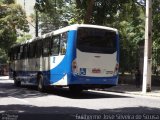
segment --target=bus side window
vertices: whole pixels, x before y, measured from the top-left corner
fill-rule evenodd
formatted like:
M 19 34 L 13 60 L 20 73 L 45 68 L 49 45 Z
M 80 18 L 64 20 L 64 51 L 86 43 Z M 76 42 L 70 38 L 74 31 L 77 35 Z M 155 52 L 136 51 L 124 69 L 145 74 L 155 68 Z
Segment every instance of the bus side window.
M 21 47 L 20 45 L 20 49 L 19 56 L 20 54 L 20 59 L 23 59 L 24 57 L 24 45 L 22 45 Z
M 16 52 L 15 55 L 16 53 L 15 59 L 18 60 L 19 58 L 19 47 L 20 46 L 16 47 Z
M 66 54 L 67 42 L 67 32 L 61 34 L 61 39 L 60 52 L 62 55 Z
M 31 43 L 30 45 L 29 43 L 29 58 L 34 58 L 35 56 L 35 43 Z
M 17 51 L 17 58 L 19 61 L 21 57 L 21 53 L 20 48 L 22 47 L 18 46 Z
M 42 41 L 40 40 L 39 39 L 36 43 L 36 49 L 35 47 L 36 51 L 36 58 L 37 58 L 41 57 L 42 53 Z
M 49 38 L 45 38 L 43 41 L 43 52 L 42 52 L 44 57 L 50 56 L 49 55 L 49 46 L 50 46 L 49 42 Z
M 13 49 L 13 60 L 16 60 L 17 58 L 17 51 L 15 46 Z
M 23 57 L 26 58 L 28 58 L 28 45 L 27 43 L 24 47 Z
M 8 52 L 9 60 L 12 61 L 13 60 L 13 56 L 12 58 L 13 54 L 12 56 L 13 53 L 13 50 L 11 49 L 10 48 Z
M 51 55 L 58 55 L 59 54 L 60 42 L 60 35 L 58 35 L 51 38 Z

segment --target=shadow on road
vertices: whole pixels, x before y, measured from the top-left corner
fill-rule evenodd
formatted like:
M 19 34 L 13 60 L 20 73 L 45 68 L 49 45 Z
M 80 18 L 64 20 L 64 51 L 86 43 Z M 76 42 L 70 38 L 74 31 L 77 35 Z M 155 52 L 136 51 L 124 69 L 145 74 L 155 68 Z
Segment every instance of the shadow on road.
M 55 95 L 69 98 L 74 99 L 94 99 L 109 98 L 129 98 L 128 96 L 118 95 L 110 94 L 106 93 L 102 93 L 91 91 L 83 91 L 82 93 L 74 94 L 69 91 L 69 89 L 65 88 L 51 88 L 46 91 L 47 93 Z
M 35 106 L 33 105 L 16 104 L 0 105 L 0 119 L 5 120 L 85 120 L 89 120 L 92 118 L 88 119 L 84 117 L 86 117 L 86 115 L 91 116 L 98 115 L 98 117 L 102 117 L 100 120 L 106 115 L 110 115 L 112 117 L 116 117 L 113 119 L 124 119 L 122 118 L 118 118 L 122 115 L 127 114 L 125 115 L 132 114 L 130 115 L 136 114 L 141 115 L 138 117 L 145 117 L 142 115 L 147 114 L 151 114 L 155 115 L 160 113 L 160 109 L 159 108 L 145 107 L 144 106 L 132 107 L 114 108 L 110 109 L 99 109 L 100 110 L 82 108 L 78 107 L 70 107 L 72 103 L 68 103 L 67 107 L 52 106 L 46 107 Z M 120 98 L 128 98 L 127 96 L 110 94 L 106 93 L 100 93 L 89 91 L 85 91 L 84 93 L 76 95 L 74 93 L 74 95 L 67 89 L 50 88 L 47 92 L 43 93 L 37 91 L 36 87 L 26 87 L 28 86 L 17 87 L 13 86 L 13 83 L 9 82 L 0 82 L 0 101 L 2 99 L 1 98 L 10 97 L 10 96 L 16 98 L 34 98 L 47 96 L 49 95 L 55 97 L 53 96 L 58 96 L 73 99 L 98 99 L 105 98 L 109 99 L 111 98 L 115 99 Z M 104 120 L 108 119 L 110 118 L 104 118 Z M 104 106 L 104 108 L 107 108 L 107 106 Z M 50 101 L 53 102 L 55 101 Z
M 141 106 L 139 107 L 129 107 L 110 109 L 102 109 L 98 110 L 88 109 L 73 107 L 59 107 L 55 106 L 47 107 L 40 107 L 28 105 L 15 105 L 11 104 L 13 105 L 0 105 L 0 112 L 1 116 L 0 117 L 3 117 L 9 115 L 9 117 L 18 117 L 18 120 L 32 120 L 30 119 L 37 120 L 64 120 L 62 119 L 69 120 L 75 120 L 79 118 L 79 120 L 80 120 L 88 115 L 89 116 L 94 116 L 96 115 L 102 118 L 99 120 L 102 120 L 104 116 L 104 115 L 109 116 L 116 117 L 113 119 L 120 119 L 120 117 L 124 117 L 124 115 L 136 115 L 134 116 L 135 118 L 137 114 L 138 116 L 144 118 L 145 116 L 143 115 L 156 115 L 160 113 L 160 109 L 156 108 L 150 108 Z M 82 116 L 81 118 L 79 117 Z
M 35 90 L 37 88 L 33 87 L 32 89 L 28 89 L 30 88 L 25 86 L 20 87 L 16 87 L 12 84 L 14 83 L 0 83 L 0 98 L 3 97 L 7 97 L 11 96 L 17 98 L 32 98 L 39 97 L 47 95 L 47 93 L 41 93 Z
M 57 88 L 49 87 L 46 92 L 42 93 L 38 91 L 37 92 L 37 87 L 31 86 L 26 86 L 16 87 L 12 84 L 14 83 L 0 83 L 0 97 L 6 97 L 10 96 L 18 98 L 32 98 L 41 97 L 49 95 L 65 97 L 73 99 L 93 99 L 97 98 L 95 99 L 104 98 L 125 98 L 128 96 L 118 95 L 103 93 L 92 92 L 90 91 L 85 91 L 79 94 L 74 94 L 70 92 L 67 88 Z

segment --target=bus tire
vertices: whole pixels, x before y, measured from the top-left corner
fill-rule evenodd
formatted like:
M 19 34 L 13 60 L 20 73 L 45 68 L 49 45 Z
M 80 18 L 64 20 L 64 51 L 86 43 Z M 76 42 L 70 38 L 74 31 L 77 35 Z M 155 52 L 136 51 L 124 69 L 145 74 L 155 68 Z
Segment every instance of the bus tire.
M 15 72 L 13 75 L 14 84 L 16 87 L 20 87 L 21 85 L 21 81 L 17 79 L 17 76 Z
M 21 85 L 21 81 L 14 80 L 14 84 L 16 87 L 20 87 Z
M 42 74 L 39 74 L 37 79 L 38 85 L 38 91 L 43 92 L 45 91 L 44 83 L 43 76 Z

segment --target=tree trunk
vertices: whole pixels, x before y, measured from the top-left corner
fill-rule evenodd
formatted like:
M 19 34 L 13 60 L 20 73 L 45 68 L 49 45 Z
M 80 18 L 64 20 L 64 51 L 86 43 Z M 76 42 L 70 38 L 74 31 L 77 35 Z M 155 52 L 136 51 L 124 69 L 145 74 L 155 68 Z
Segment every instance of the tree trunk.
M 81 5 L 81 1 L 80 0 L 76 0 L 76 6 L 78 9 L 82 7 L 79 5 Z
M 92 0 L 87 0 L 87 9 L 84 19 L 84 23 L 86 24 L 90 23 L 90 20 L 92 16 L 93 6 L 94 8 L 94 2 L 96 1 Z

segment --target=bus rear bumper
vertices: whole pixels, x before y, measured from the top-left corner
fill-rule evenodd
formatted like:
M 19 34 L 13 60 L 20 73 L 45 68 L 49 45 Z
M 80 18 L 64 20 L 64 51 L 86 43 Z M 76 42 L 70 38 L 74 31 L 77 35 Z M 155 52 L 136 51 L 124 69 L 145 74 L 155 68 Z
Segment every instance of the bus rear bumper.
M 69 85 L 73 85 L 78 84 L 76 85 L 91 86 L 101 88 L 101 86 L 106 87 L 116 86 L 118 83 L 118 76 L 108 77 L 91 77 L 81 76 L 75 75 L 77 76 L 72 75 L 70 80 L 68 82 Z

